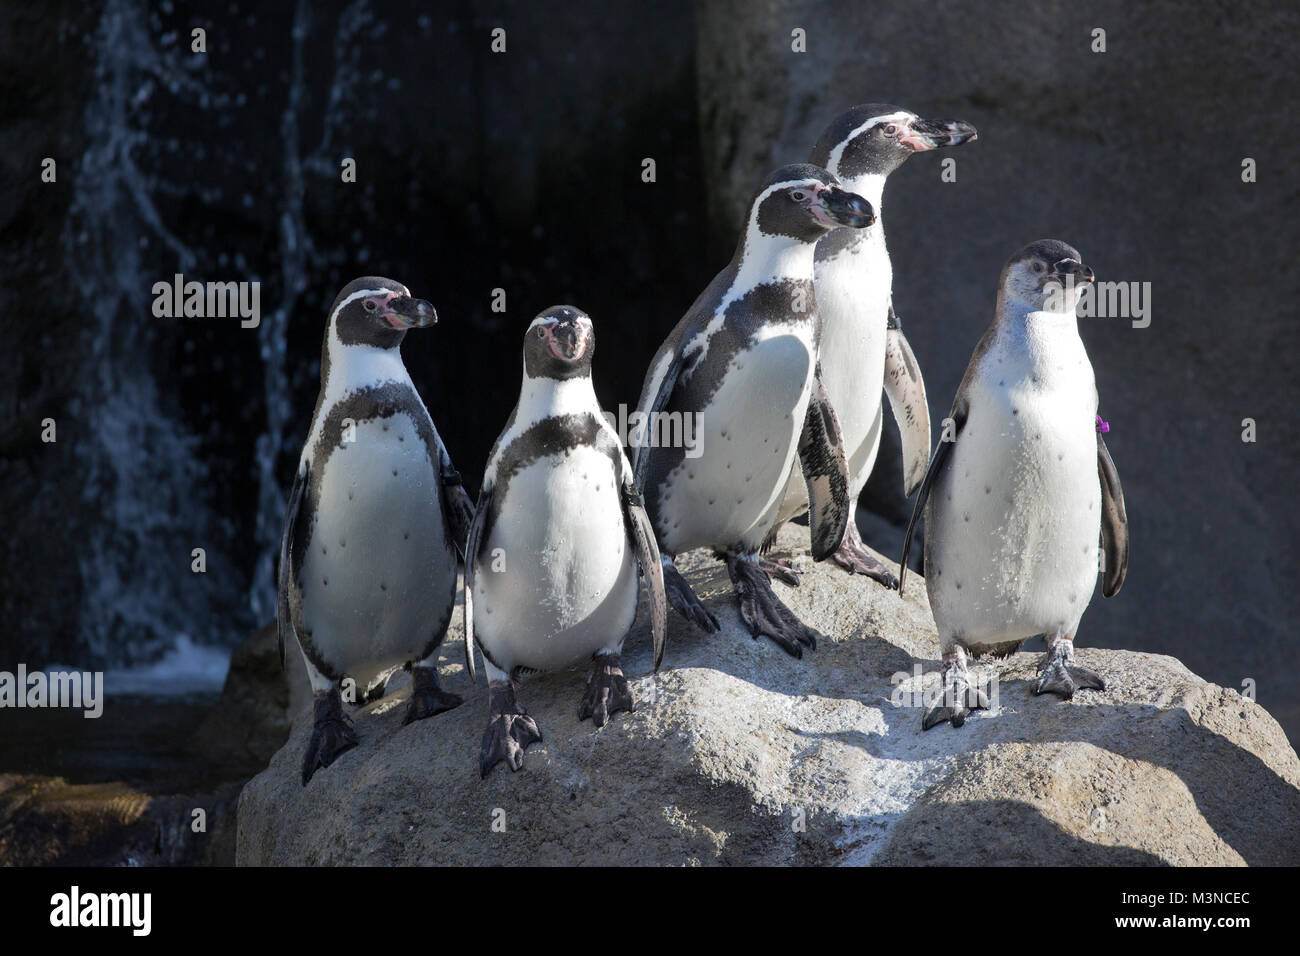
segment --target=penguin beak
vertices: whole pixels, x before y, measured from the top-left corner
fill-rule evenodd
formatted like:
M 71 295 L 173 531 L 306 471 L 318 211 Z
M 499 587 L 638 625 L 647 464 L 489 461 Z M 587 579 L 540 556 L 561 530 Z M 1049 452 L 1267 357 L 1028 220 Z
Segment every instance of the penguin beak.
M 407 296 L 395 296 L 390 298 L 381 316 L 395 328 L 404 329 L 429 327 L 437 322 L 436 310 L 428 301 Z
M 1091 267 L 1072 259 L 1064 259 L 1054 265 L 1051 272 L 1052 277 L 1071 281 L 1075 284 L 1095 282 L 1095 274 Z
M 977 139 L 977 131 L 971 124 L 956 120 L 940 121 L 931 121 L 918 118 L 911 123 L 908 128 L 899 138 L 899 142 L 917 152 L 962 144 Z
M 862 228 L 872 225 L 876 218 L 870 203 L 862 197 L 837 186 L 830 186 L 819 190 L 809 206 L 815 217 L 824 224 L 830 226 L 845 226 L 853 228 Z
M 573 361 L 579 358 L 585 353 L 587 346 L 587 332 L 585 327 L 577 322 L 569 322 L 561 321 L 551 327 L 549 339 L 552 352 L 559 358 L 566 361 Z

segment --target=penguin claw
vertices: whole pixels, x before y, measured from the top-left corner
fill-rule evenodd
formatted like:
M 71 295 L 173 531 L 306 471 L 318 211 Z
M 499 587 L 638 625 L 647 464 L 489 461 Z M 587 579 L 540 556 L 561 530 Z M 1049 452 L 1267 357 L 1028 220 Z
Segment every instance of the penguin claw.
M 621 668 L 621 660 L 619 654 L 599 654 L 595 658 L 586 693 L 579 707 L 578 717 L 580 721 L 590 717 L 597 728 L 603 727 L 612 715 L 620 711 L 634 711 L 634 703 L 628 682 Z
M 770 576 L 790 586 L 795 587 L 799 586 L 801 580 L 787 559 L 771 559 L 759 557 L 759 566 Z
M 524 750 L 533 743 L 542 741 L 541 733 L 534 719 L 529 714 L 497 714 L 492 717 L 483 738 L 480 760 L 481 777 L 485 778 L 496 764 L 504 760 L 513 772 L 523 767 Z
M 461 704 L 463 700 L 460 696 L 443 690 L 438 683 L 437 672 L 433 667 L 412 667 L 413 681 L 410 701 L 403 722 L 403 726 L 449 710 Z
M 960 728 L 975 710 L 985 710 L 989 708 L 989 699 L 985 691 L 970 682 L 969 673 L 964 666 L 946 666 L 943 679 L 944 691 L 924 713 L 921 730 L 926 731 L 943 723 L 950 723 L 955 728 Z
M 755 562 L 742 560 L 737 556 L 725 555 L 725 560 L 736 592 L 741 617 L 755 639 L 765 635 L 792 656 L 802 659 L 803 648 L 816 649 L 817 632 L 803 624 L 780 600 L 772 589 L 767 573 Z
M 1095 671 L 1074 664 L 1073 643 L 1062 639 L 1051 647 L 1040 668 L 1040 677 L 1034 688 L 1034 695 L 1049 693 L 1057 694 L 1064 700 L 1071 700 L 1077 690 L 1105 690 L 1105 682 Z
M 330 766 L 341 754 L 358 745 L 359 740 L 348 718 L 343 714 L 340 694 L 338 688 L 315 694 L 313 731 L 302 763 L 301 772 L 302 786 L 306 786 L 316 770 Z
M 496 764 L 504 760 L 514 772 L 522 768 L 524 752 L 529 745 L 543 741 L 536 720 L 528 715 L 516 701 L 513 680 L 490 685 L 490 697 L 491 717 L 483 736 L 480 755 L 480 776 L 484 779 Z
M 851 518 L 840 545 L 831 556 L 835 563 L 852 574 L 861 574 L 876 581 L 888 589 L 897 590 L 899 586 L 898 578 L 886 567 L 867 551 L 857 531 L 855 524 Z
M 663 566 L 666 595 L 670 603 L 675 610 L 698 628 L 707 633 L 717 633 L 721 629 L 718 620 L 702 603 L 692 590 L 689 584 L 673 564 L 666 562 Z

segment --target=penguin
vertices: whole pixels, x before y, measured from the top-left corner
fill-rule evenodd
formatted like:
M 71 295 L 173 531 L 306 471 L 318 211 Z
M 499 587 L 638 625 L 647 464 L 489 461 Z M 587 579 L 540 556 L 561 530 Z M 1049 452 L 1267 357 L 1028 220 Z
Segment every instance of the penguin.
M 774 529 L 792 462 L 799 457 L 811 504 L 813 558 L 821 561 L 840 546 L 848 514 L 846 465 L 835 414 L 825 395 L 817 363 L 819 324 L 813 277 L 815 243 L 832 230 L 853 231 L 874 222 L 873 208 L 820 166 L 797 164 L 775 170 L 752 198 L 744 231 L 730 263 L 703 291 L 656 353 L 643 384 L 632 439 L 639 479 L 660 548 L 669 600 L 676 610 L 706 632 L 717 632 L 719 625 L 675 567 L 674 556 L 692 548 L 710 547 L 724 560 L 738 599 L 740 616 L 755 638 L 764 634 L 796 658 L 816 644 L 816 632 L 799 621 L 772 590 L 771 576 L 798 583 L 788 568 L 760 557 L 759 550 Z M 664 420 L 692 423 L 698 441 L 693 448 L 657 441 Z
M 489 682 L 490 717 L 479 752 L 482 778 L 502 759 L 517 772 L 527 746 L 542 739 L 536 722 L 517 701 L 517 681 L 525 673 L 556 670 L 587 658 L 593 662 L 577 717 L 601 727 L 618 711 L 633 709 L 633 698 L 621 665 L 622 646 L 636 616 L 639 591 L 638 566 L 648 589 L 656 671 L 662 660 L 666 641 L 667 611 L 659 552 L 620 438 L 600 408 L 590 377 L 596 338 L 591 318 L 579 309 L 561 304 L 538 314 L 524 335 L 522 384 L 517 403 L 490 455 L 467 544 L 464 611 L 467 670 L 475 678 L 474 647 L 482 652 Z
M 1079 689 L 1105 690 L 1102 677 L 1074 663 L 1074 638 L 1100 572 L 1103 597 L 1115 596 L 1125 580 L 1129 557 L 1127 516 L 1118 473 L 1104 440 L 1094 371 L 1078 333 L 1076 309 L 1084 285 L 1096 279 L 1075 248 L 1056 240 L 1039 240 L 1015 253 L 1002 270 L 994 320 L 974 350 L 950 411 L 951 429 L 931 458 L 905 538 L 900 574 L 901 594 L 913 534 L 923 509 L 927 531 L 924 542 L 925 582 L 943 653 L 943 694 L 923 715 L 923 730 L 947 721 L 959 728 L 973 709 L 987 708 L 987 698 L 969 683 L 966 655 L 1008 656 L 1033 636 L 1044 636 L 1047 648 L 1034 694 L 1054 693 L 1068 700 Z
M 892 303 L 892 269 L 884 234 L 882 195 L 887 176 L 915 153 L 959 145 L 978 139 L 974 125 L 958 120 L 926 120 L 898 106 L 866 103 L 843 112 L 829 124 L 812 149 L 809 161 L 824 167 L 848 189 L 864 197 L 876 212 L 876 223 L 861 230 L 835 230 L 817 242 L 814 284 L 823 328 L 819 356 L 825 390 L 839 420 L 849 472 L 850 513 L 846 533 L 832 560 L 851 573 L 863 574 L 890 588 L 897 588 L 897 577 L 865 549 L 856 523 L 856 503 L 874 468 L 883 426 L 882 386 L 901 433 L 904 491 L 910 497 L 924 476 L 930 445 L 930 421 L 923 377 Z M 788 484 L 779 524 L 808 510 L 807 497 L 797 461 Z
M 460 704 L 460 698 L 439 688 L 435 656 L 450 623 L 457 585 L 457 551 L 467 538 L 474 506 L 402 361 L 399 348 L 408 330 L 432 326 L 438 318 L 431 303 L 413 298 L 406 286 L 385 277 L 363 277 L 344 286 L 331 307 L 322 350 L 321 385 L 310 428 L 291 487 L 280 551 L 277 612 L 281 664 L 289 638 L 297 637 L 314 693 L 314 728 L 301 768 L 302 784 L 359 741 L 342 709 L 341 681 L 350 677 L 361 700 L 380 697 L 392 672 L 404 665 L 412 671 L 412 693 L 404 722 L 426 718 Z

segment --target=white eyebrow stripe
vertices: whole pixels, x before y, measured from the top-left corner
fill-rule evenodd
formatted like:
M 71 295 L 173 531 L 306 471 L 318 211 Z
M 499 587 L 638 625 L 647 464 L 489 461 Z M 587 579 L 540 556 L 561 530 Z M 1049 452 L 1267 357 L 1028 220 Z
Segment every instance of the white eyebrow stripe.
M 838 168 L 844 152 L 849 142 L 862 133 L 883 123 L 899 121 L 910 118 L 914 115 L 903 110 L 892 113 L 871 117 L 862 124 L 854 129 L 831 151 L 826 168 L 833 174 L 838 175 Z
M 330 315 L 331 321 L 337 313 L 341 311 L 352 302 L 361 298 L 374 295 L 388 295 L 403 294 L 409 297 L 411 293 L 403 287 L 405 291 L 400 293 L 388 288 L 382 288 L 370 289 L 358 291 L 350 295 L 340 303 Z

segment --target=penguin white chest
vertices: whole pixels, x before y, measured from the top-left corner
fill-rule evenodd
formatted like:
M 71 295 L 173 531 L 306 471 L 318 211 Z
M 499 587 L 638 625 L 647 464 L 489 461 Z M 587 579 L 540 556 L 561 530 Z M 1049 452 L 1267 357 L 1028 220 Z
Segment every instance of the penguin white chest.
M 429 452 L 413 421 L 400 411 L 390 417 L 358 422 L 353 433 L 312 469 L 319 469 L 318 492 L 307 552 L 299 558 L 299 575 L 303 592 L 301 628 L 333 670 L 350 674 L 364 685 L 372 675 L 418 658 L 433 638 L 440 634 L 455 599 L 456 558 L 446 543 L 438 475 Z
M 1015 640 L 1060 630 L 1072 635 L 1090 599 L 1097 578 L 1100 504 L 1095 428 L 1096 399 L 1093 373 L 1077 334 L 1052 336 L 1029 356 L 1019 349 L 992 349 L 970 389 L 968 419 L 951 453 L 951 461 L 927 508 L 927 586 L 940 630 L 969 644 Z
M 664 482 L 658 533 L 671 554 L 706 545 L 757 549 L 774 519 L 792 466 L 809 399 L 814 360 L 811 330 L 806 324 L 766 327 L 747 348 L 734 355 L 714 395 L 699 415 L 699 457 L 685 457 Z
M 600 649 L 619 649 L 635 617 L 639 586 L 636 558 L 626 532 L 620 490 L 611 457 L 591 446 L 580 446 L 565 453 L 546 456 L 512 474 L 497 503 L 497 516 L 477 559 L 474 593 L 474 629 L 480 643 L 501 669 L 555 670 L 591 656 Z
M 882 229 L 873 227 L 858 245 L 816 265 L 815 289 L 822 323 L 821 357 L 823 385 L 839 420 L 850 476 L 850 490 L 855 496 L 869 476 L 879 445 L 888 314 L 892 282 L 892 271 Z

